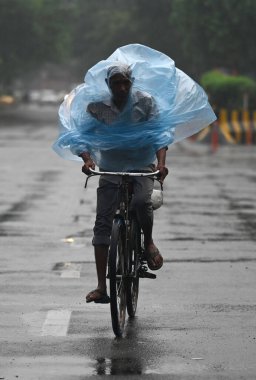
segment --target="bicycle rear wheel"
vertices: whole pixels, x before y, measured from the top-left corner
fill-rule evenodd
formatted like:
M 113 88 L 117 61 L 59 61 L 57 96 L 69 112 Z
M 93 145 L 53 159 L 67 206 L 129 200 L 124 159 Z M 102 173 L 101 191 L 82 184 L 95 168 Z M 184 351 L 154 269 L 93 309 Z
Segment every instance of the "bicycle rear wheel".
M 141 230 L 137 220 L 134 216 L 131 220 L 130 236 L 129 241 L 129 248 L 128 267 L 129 279 L 127 285 L 127 294 L 126 292 L 127 300 L 127 309 L 129 317 L 134 317 L 136 312 L 138 299 L 139 289 L 139 275 L 138 270 L 140 265 L 139 260 L 141 252 Z
M 110 306 L 111 312 L 112 326 L 114 333 L 117 337 L 121 337 L 124 329 L 125 320 L 126 316 L 126 304 L 125 273 L 126 269 L 125 260 L 125 244 L 124 229 L 121 223 L 121 219 L 114 219 L 111 236 L 111 242 L 109 252 L 109 257 L 108 261 L 109 271 L 110 293 Z

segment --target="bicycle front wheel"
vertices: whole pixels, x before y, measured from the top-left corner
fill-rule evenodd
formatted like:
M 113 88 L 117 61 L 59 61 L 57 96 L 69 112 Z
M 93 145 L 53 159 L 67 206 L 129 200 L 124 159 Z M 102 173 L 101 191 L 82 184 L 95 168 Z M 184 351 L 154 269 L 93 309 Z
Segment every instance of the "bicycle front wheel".
M 114 332 L 117 337 L 121 337 L 123 333 L 126 315 L 126 299 L 125 276 L 125 270 L 126 272 L 125 263 L 125 242 L 124 229 L 122 223 L 120 219 L 114 219 L 111 236 L 111 242 L 109 252 L 109 257 L 108 261 L 109 271 L 110 293 L 110 307 L 111 311 L 112 327 Z
M 129 243 L 128 268 L 129 277 L 129 281 L 127 284 L 127 310 L 130 317 L 134 317 L 136 312 L 138 299 L 139 289 L 139 264 L 140 266 L 139 260 L 141 252 L 141 230 L 137 220 L 134 216 L 131 220 Z

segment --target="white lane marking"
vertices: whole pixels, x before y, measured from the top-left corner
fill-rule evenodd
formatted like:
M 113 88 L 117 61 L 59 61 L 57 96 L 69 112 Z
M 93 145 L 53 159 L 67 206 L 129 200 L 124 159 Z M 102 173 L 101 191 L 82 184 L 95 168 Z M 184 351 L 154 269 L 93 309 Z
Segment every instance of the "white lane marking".
M 80 278 L 80 271 L 74 270 L 65 270 L 67 271 L 63 271 L 60 276 L 63 278 Z
M 49 310 L 47 314 L 46 318 L 42 327 L 41 336 L 66 336 L 68 330 L 70 318 L 71 316 L 71 311 L 69 310 Z

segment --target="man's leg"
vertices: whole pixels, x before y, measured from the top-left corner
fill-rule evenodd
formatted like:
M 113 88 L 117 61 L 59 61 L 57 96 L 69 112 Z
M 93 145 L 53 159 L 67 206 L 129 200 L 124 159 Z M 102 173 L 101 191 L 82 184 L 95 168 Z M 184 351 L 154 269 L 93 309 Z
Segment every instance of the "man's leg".
M 153 225 L 153 210 L 151 198 L 154 183 L 152 179 L 144 177 L 136 178 L 134 182 L 134 192 L 133 207 L 136 211 L 138 220 L 140 224 L 144 234 L 144 241 L 145 251 L 148 256 L 149 253 L 152 258 L 150 261 L 152 269 L 155 267 L 157 268 L 161 266 L 163 262 L 163 259 L 153 241 L 152 235 Z
M 106 274 L 108 255 L 108 249 L 110 242 L 110 238 L 112 226 L 113 218 L 115 214 L 117 206 L 118 196 L 118 185 L 110 182 L 100 178 L 99 185 L 97 192 L 97 212 L 94 230 L 93 245 L 94 245 L 96 268 L 98 281 L 98 285 L 96 289 L 88 294 L 86 298 L 87 302 L 91 302 L 101 298 L 106 292 Z
M 108 250 L 109 246 L 107 245 L 95 245 L 94 249 L 95 251 L 95 257 L 97 276 L 98 280 L 98 284 L 97 289 L 101 290 L 102 292 L 106 291 L 106 272 L 108 257 Z

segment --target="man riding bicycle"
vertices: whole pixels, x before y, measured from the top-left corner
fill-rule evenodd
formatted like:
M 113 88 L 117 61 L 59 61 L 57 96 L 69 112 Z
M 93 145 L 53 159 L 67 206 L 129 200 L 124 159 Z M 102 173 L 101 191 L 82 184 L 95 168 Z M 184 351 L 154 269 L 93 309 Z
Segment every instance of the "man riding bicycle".
M 169 57 L 155 50 L 139 44 L 132 44 L 117 49 L 107 60 L 99 62 L 86 73 L 85 82 L 73 90 L 65 99 L 59 110 L 61 133 L 53 148 L 63 158 L 83 160 L 84 164 L 82 170 L 87 175 L 96 165 L 103 171 L 121 172 L 136 171 L 153 171 L 156 164 L 162 183 L 168 173 L 165 163 L 167 146 L 194 134 L 214 121 L 216 117 L 202 88 L 184 73 L 175 67 L 174 61 Z M 103 176 L 100 179 L 97 194 L 97 214 L 94 229 L 93 246 L 94 244 L 98 284 L 97 288 L 89 293 L 86 298 L 87 302 L 105 303 L 109 300 L 106 291 L 106 269 L 112 222 L 116 210 L 119 181 L 118 177 Z M 163 259 L 152 238 L 153 214 L 151 199 L 153 180 L 145 177 L 133 177 L 134 195 L 132 204 L 144 234 L 145 246 L 145 258 L 151 270 L 161 269 Z
M 106 81 L 111 93 L 111 97 L 103 102 L 91 103 L 88 105 L 87 110 L 94 118 L 109 125 L 111 124 L 126 113 L 126 119 L 137 122 L 150 120 L 152 118 L 157 117 L 157 110 L 154 99 L 148 94 L 138 91 L 132 92 L 132 73 L 128 65 L 118 63 L 108 69 Z M 99 186 L 97 190 L 97 213 L 94 231 L 93 243 L 95 250 L 95 256 L 98 279 L 98 284 L 97 288 L 89 293 L 86 298 L 86 302 L 100 302 L 105 300 L 106 292 L 106 272 L 108 252 L 112 223 L 118 201 L 117 196 L 120 179 L 103 175 L 99 182 Z M 138 177 L 133 180 L 134 192 L 133 202 L 132 206 L 136 210 L 138 219 L 144 234 L 145 257 L 151 270 L 155 270 L 160 269 L 163 263 L 163 259 L 152 238 L 153 218 L 153 211 L 151 199 L 151 195 L 153 190 L 153 180 L 146 177 Z M 169 170 L 165 167 L 166 147 L 162 147 L 156 152 L 157 162 L 156 170 L 159 170 L 161 181 L 163 181 Z M 87 151 L 79 154 L 85 163 L 82 170 L 85 174 L 90 174 L 90 168 L 95 169 L 95 164 Z M 141 171 L 152 171 L 153 163 L 149 162 L 147 167 L 141 168 Z M 129 107 L 129 112 L 125 109 Z M 102 168 L 106 170 L 109 168 Z

